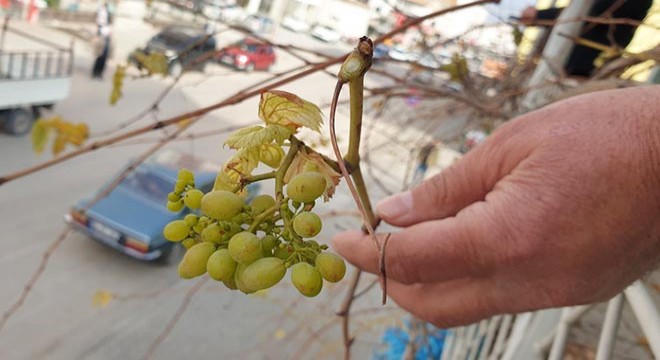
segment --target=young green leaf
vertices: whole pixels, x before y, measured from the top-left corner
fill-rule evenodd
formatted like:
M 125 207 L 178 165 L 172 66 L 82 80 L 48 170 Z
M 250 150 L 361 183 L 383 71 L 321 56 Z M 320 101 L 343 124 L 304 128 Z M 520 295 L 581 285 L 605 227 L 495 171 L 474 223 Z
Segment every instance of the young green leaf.
M 262 91 L 259 107 L 259 116 L 266 124 L 276 124 L 285 126 L 295 132 L 299 127 L 303 126 L 319 132 L 323 121 L 321 111 L 316 105 L 288 92 L 276 90 Z
M 291 130 L 281 125 L 269 125 L 266 127 L 258 126 L 254 126 L 241 129 L 232 134 L 224 143 L 231 148 L 236 149 L 255 147 L 266 144 L 270 144 L 274 141 L 281 144 L 285 140 L 291 135 Z
M 39 119 L 33 126 L 31 132 L 32 143 L 34 151 L 38 154 L 42 153 L 47 143 L 50 130 L 48 120 L 44 119 Z
M 280 145 L 272 144 L 266 144 L 261 146 L 260 151 L 260 161 L 272 168 L 277 169 L 280 165 L 285 156 L 284 151 Z

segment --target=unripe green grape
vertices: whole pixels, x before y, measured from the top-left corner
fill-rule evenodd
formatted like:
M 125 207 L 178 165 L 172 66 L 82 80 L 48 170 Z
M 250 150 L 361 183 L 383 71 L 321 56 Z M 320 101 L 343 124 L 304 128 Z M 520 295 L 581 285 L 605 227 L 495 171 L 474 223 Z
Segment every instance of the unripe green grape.
M 304 164 L 303 168 L 303 172 L 317 172 L 320 170 L 318 165 L 314 162 L 312 161 L 308 161 Z
M 177 242 L 182 240 L 186 238 L 190 231 L 190 227 L 185 221 L 181 220 L 174 220 L 166 225 L 163 230 L 163 234 L 165 238 L 169 241 Z
M 316 214 L 312 212 L 304 211 L 294 217 L 293 222 L 293 228 L 296 233 L 300 236 L 306 238 L 313 237 L 319 234 L 322 228 L 322 222 L 320 217 Z
M 315 267 L 305 262 L 301 262 L 291 266 L 291 281 L 301 294 L 308 297 L 313 297 L 319 294 L 322 288 L 322 284 L 323 284 L 321 275 Z
M 183 209 L 184 205 L 184 204 L 183 200 L 178 200 L 180 201 L 172 202 L 168 201 L 167 205 L 167 209 L 172 212 L 179 212 Z
M 286 273 L 286 267 L 282 259 L 271 257 L 265 257 L 257 260 L 247 266 L 242 273 L 241 279 L 244 285 L 248 288 L 257 291 L 269 288 L 279 283 Z
M 236 269 L 234 276 L 234 279 L 237 289 L 246 294 L 250 294 L 256 291 L 247 286 L 243 280 L 243 274 L 247 266 L 247 265 L 238 263 Z
M 274 252 L 273 256 L 281 259 L 286 261 L 294 252 L 294 250 L 292 246 L 288 245 L 283 245 L 285 246 L 278 247 Z
M 181 243 L 182 246 L 187 249 L 191 249 L 190 248 L 198 243 L 195 239 L 191 238 L 185 238 Z
M 197 189 L 194 189 L 187 191 L 185 196 L 183 199 L 186 206 L 191 209 L 197 209 L 200 207 L 201 203 L 201 199 L 203 198 L 204 194 L 203 192 Z
M 225 286 L 226 287 L 231 290 L 237 290 L 238 288 L 235 279 L 235 275 L 227 279 L 223 280 L 222 282 Z
M 201 209 L 204 214 L 211 218 L 218 220 L 229 220 L 240 213 L 242 211 L 244 203 L 241 197 L 231 192 L 222 190 L 210 192 L 204 195 L 201 201 Z
M 319 272 L 324 279 L 330 282 L 336 283 L 343 279 L 346 272 L 346 266 L 344 260 L 337 255 L 332 253 L 322 253 L 317 256 L 315 262 L 316 267 Z
M 209 258 L 207 264 L 207 271 L 210 277 L 218 281 L 223 281 L 231 279 L 233 281 L 235 271 L 237 264 L 233 258 L 230 255 L 227 249 L 220 249 L 213 253 Z
M 304 172 L 293 177 L 289 182 L 287 186 L 287 195 L 291 200 L 303 203 L 308 203 L 312 202 L 320 196 L 322 195 L 326 188 L 327 183 L 325 178 L 322 174 L 315 172 Z
M 191 227 L 193 227 L 196 225 L 197 225 L 199 218 L 197 215 L 193 214 L 188 214 L 184 217 L 184 221 Z
M 254 198 L 250 205 L 251 207 L 251 212 L 254 217 L 273 207 L 276 205 L 276 201 L 272 196 L 265 194 L 259 195 Z
M 222 235 L 225 233 L 217 223 L 214 223 L 207 226 L 201 233 L 201 240 L 205 242 L 209 242 L 217 244 L 221 243 Z
M 250 232 L 244 231 L 233 236 L 230 240 L 228 246 L 229 253 L 238 263 L 245 264 L 249 264 L 262 257 L 261 240 L 254 234 Z
M 203 242 L 193 246 L 187 250 L 183 258 L 178 267 L 178 271 L 181 278 L 188 279 L 199 276 L 205 273 L 208 260 L 215 251 L 216 250 L 215 245 L 207 242 Z
M 168 193 L 168 197 L 167 198 L 169 202 L 176 202 L 180 200 L 181 198 L 181 196 L 180 195 L 173 192 L 169 192 L 171 193 Z
M 186 169 L 180 169 L 178 173 L 177 179 L 185 181 L 187 183 L 194 183 L 194 175 L 190 170 Z
M 272 256 L 273 250 L 277 247 L 278 243 L 277 239 L 274 236 L 270 235 L 266 235 L 261 239 L 262 247 L 262 253 L 267 257 Z
M 187 184 L 188 183 L 184 180 L 178 179 L 180 180 L 176 180 L 174 189 L 174 193 L 179 194 L 180 194 L 184 191 Z

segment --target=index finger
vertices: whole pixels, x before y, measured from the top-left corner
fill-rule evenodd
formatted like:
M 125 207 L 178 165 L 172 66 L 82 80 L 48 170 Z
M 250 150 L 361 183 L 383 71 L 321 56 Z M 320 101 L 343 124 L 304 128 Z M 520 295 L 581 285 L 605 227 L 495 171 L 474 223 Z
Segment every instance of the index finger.
M 425 222 L 413 225 L 391 235 L 385 250 L 385 262 L 387 277 L 405 284 L 420 282 L 436 282 L 471 276 L 482 276 L 489 273 L 503 252 L 497 249 L 496 242 L 490 229 L 488 217 L 484 216 L 486 212 L 485 203 L 481 202 L 472 205 L 455 217 Z M 341 233 L 333 238 L 334 248 L 351 263 L 359 268 L 375 274 L 379 273 L 379 253 L 366 234 L 356 231 Z M 384 234 L 379 234 L 380 243 L 383 244 Z

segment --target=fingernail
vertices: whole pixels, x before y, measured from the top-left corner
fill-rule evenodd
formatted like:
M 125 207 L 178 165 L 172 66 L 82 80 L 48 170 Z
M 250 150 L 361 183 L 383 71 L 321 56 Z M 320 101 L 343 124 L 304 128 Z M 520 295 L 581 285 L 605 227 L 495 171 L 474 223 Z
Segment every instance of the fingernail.
M 412 208 L 413 199 L 412 197 L 412 193 L 408 191 L 401 193 L 390 196 L 384 199 L 377 204 L 377 211 L 380 216 L 384 218 L 394 218 L 403 216 L 409 212 Z

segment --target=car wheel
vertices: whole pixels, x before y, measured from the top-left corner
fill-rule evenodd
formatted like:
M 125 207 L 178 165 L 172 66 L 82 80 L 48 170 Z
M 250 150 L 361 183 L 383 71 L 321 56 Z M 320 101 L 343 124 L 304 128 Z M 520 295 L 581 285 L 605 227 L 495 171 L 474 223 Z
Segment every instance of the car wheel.
M 181 75 L 183 71 L 183 67 L 181 63 L 179 61 L 175 61 L 171 63 L 169 67 L 169 75 L 173 77 L 177 77 Z
M 248 63 L 245 68 L 246 73 L 247 72 L 251 72 L 254 71 L 255 67 L 254 63 Z
M 30 109 L 21 108 L 8 111 L 7 115 L 6 115 L 3 128 L 8 133 L 14 135 L 23 135 L 29 132 L 32 126 L 34 119 L 34 112 Z

